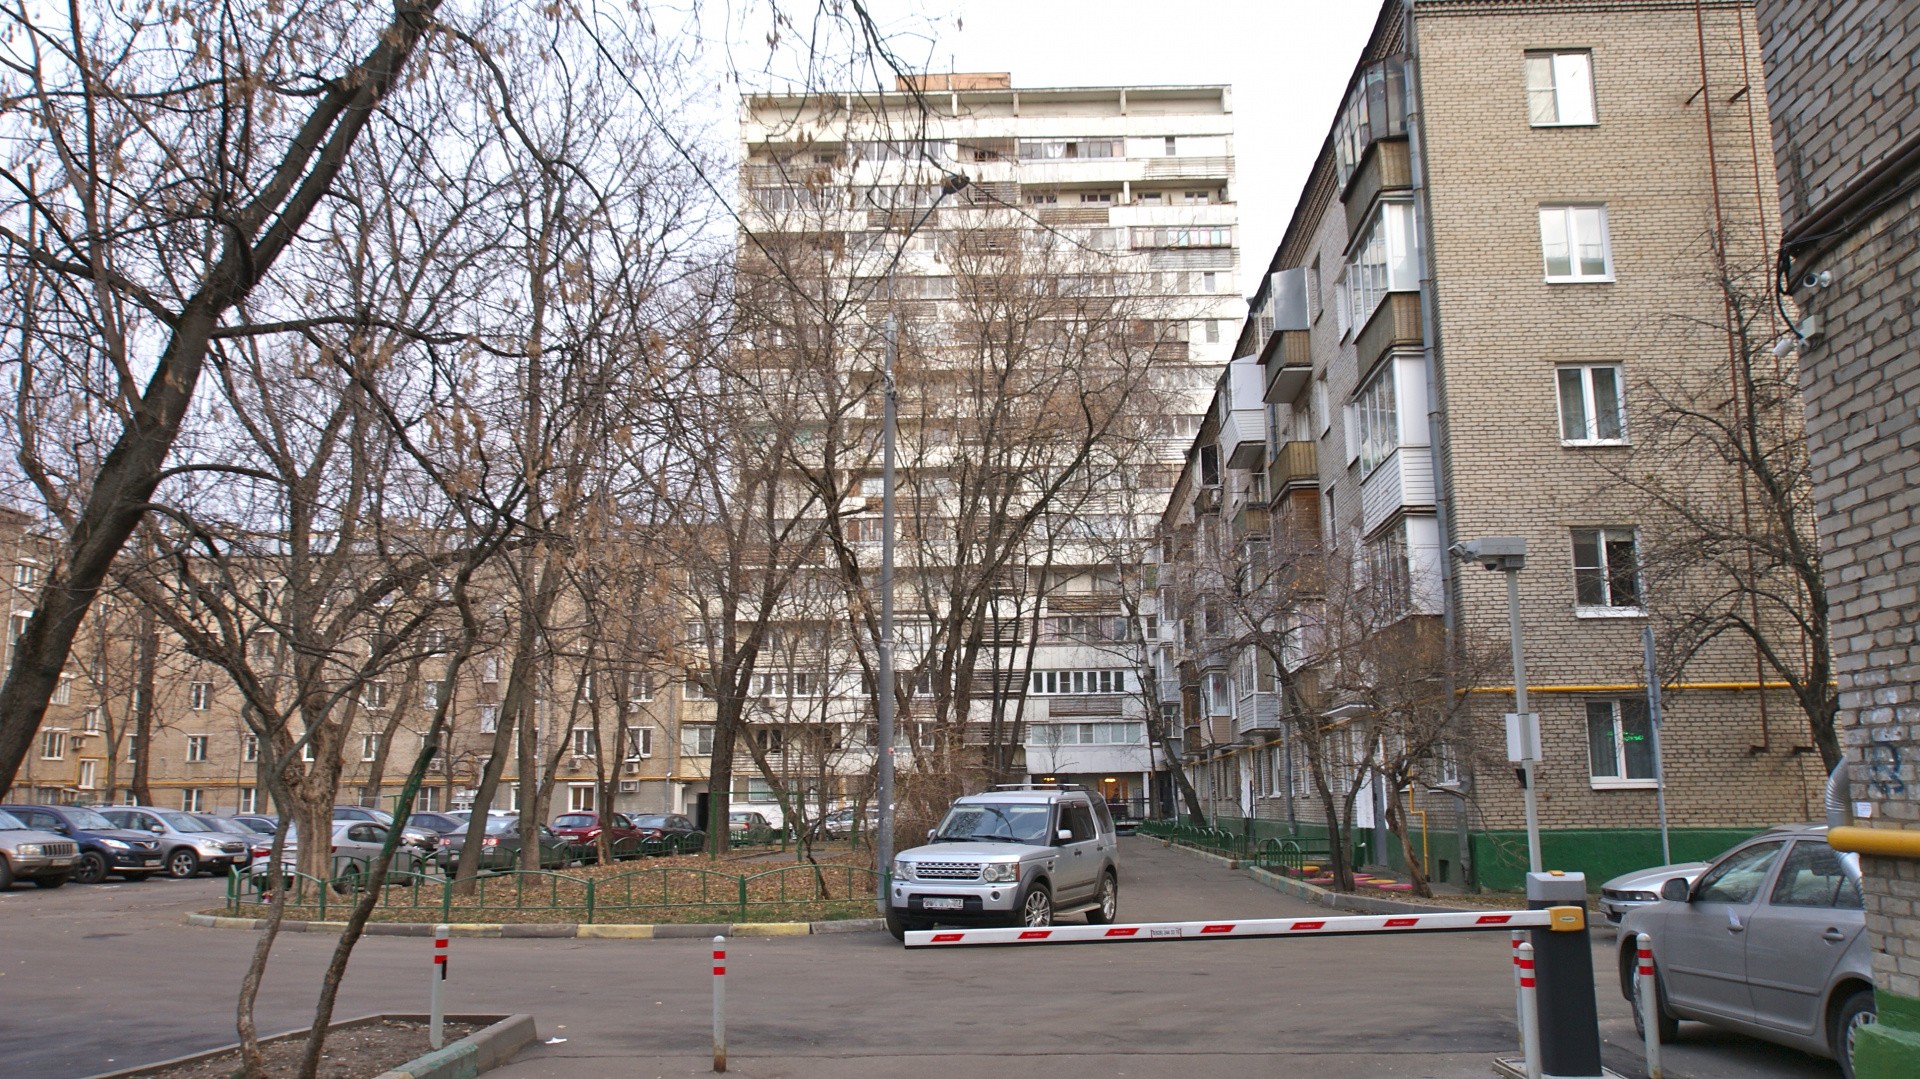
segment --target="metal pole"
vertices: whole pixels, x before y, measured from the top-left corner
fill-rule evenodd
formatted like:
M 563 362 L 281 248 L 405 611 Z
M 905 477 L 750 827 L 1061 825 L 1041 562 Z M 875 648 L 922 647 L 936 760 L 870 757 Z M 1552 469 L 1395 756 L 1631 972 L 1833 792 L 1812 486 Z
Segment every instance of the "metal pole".
M 1637 954 L 1638 1005 L 1642 1021 L 1647 1068 L 1649 1079 L 1663 1079 L 1660 1056 L 1659 1007 L 1658 994 L 1653 963 L 1650 937 L 1645 933 L 1639 933 L 1636 940 Z
M 712 1016 L 713 1036 L 713 1072 L 724 1073 L 727 1069 L 725 1041 L 725 1018 L 724 1011 L 725 989 L 725 936 L 717 935 L 713 940 L 712 960 L 713 986 Z
M 1643 634 L 1650 728 L 1651 749 L 1653 754 L 1657 809 L 1662 845 L 1662 864 L 1672 864 L 1664 785 L 1664 768 L 1660 737 L 1663 720 L 1661 690 L 1656 670 L 1653 632 L 1651 626 L 1644 626 Z
M 1505 572 L 1509 613 L 1510 638 L 1514 686 L 1515 710 L 1522 718 L 1521 723 L 1527 723 L 1528 704 L 1517 569 L 1507 568 Z M 1536 873 L 1542 872 L 1542 864 L 1537 809 L 1535 760 L 1527 759 L 1522 761 L 1525 788 L 1524 793 L 1529 862 L 1529 872 Z
M 875 842 L 879 908 L 884 916 L 888 907 L 894 839 L 893 816 L 895 689 L 894 656 L 894 550 L 896 413 L 895 368 L 897 345 L 897 320 L 890 308 L 885 326 L 885 353 L 883 387 L 882 563 L 880 574 L 881 606 L 881 632 L 877 652 L 877 774 L 878 810 Z M 891 308 L 892 277 L 889 273 L 889 299 Z
M 1542 1073 L 1539 1045 L 1539 1028 L 1535 984 L 1533 945 L 1524 942 L 1519 945 L 1516 961 L 1520 976 L 1520 1002 L 1524 1064 L 1527 1079 L 1541 1079 Z
M 430 1022 L 429 1039 L 430 1047 L 436 1051 L 444 1046 L 443 1030 L 444 1012 L 443 991 L 448 969 L 448 945 L 449 927 L 445 923 L 434 926 L 433 973 L 430 982 Z

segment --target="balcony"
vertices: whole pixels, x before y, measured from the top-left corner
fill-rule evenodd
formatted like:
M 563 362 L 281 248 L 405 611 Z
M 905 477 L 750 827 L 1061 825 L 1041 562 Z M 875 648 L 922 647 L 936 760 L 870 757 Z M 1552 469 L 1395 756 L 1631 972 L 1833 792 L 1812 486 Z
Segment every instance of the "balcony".
M 1268 520 L 1268 510 L 1262 505 L 1243 505 L 1234 515 L 1231 522 L 1231 535 L 1236 543 L 1252 535 L 1266 535 Z
M 1109 223 L 1110 209 L 1104 206 L 1088 206 L 1086 207 L 1037 207 L 1032 211 L 1040 224 L 1054 226 L 1064 226 L 1083 225 L 1104 226 Z
M 1287 404 L 1293 402 L 1308 383 L 1312 372 L 1309 332 L 1304 329 L 1273 332 L 1259 358 L 1266 378 L 1263 400 L 1270 404 Z
M 1223 410 L 1219 442 L 1227 454 L 1227 467 L 1239 469 L 1260 469 L 1265 457 L 1266 439 L 1264 411 L 1261 407 L 1261 373 L 1256 357 L 1248 356 L 1232 360 L 1221 383 Z
M 1278 694 L 1269 692 L 1256 692 L 1252 696 L 1236 699 L 1234 707 L 1234 733 L 1243 738 L 1257 733 L 1278 731 L 1282 726 Z
M 1356 338 L 1359 378 L 1363 381 L 1383 357 L 1396 348 L 1419 348 L 1422 343 L 1420 297 L 1418 292 L 1395 292 L 1388 294 L 1375 310 Z
M 1356 235 L 1376 199 L 1381 193 L 1410 188 L 1412 182 L 1409 143 L 1402 137 L 1377 141 L 1366 151 L 1343 196 L 1348 226 L 1348 236 Z
M 1204 156 L 1200 157 L 1154 157 L 1145 159 L 1144 175 L 1148 179 L 1159 179 L 1228 178 L 1232 170 L 1232 158 L 1228 156 Z
M 1268 469 L 1268 490 L 1275 496 L 1294 487 L 1317 486 L 1319 481 L 1315 442 L 1302 440 L 1283 443 L 1278 449 Z
M 1048 711 L 1049 718 L 1078 717 L 1117 717 L 1122 714 L 1124 697 L 1117 695 L 1083 695 L 1067 696 L 1063 695 L 1044 698 Z

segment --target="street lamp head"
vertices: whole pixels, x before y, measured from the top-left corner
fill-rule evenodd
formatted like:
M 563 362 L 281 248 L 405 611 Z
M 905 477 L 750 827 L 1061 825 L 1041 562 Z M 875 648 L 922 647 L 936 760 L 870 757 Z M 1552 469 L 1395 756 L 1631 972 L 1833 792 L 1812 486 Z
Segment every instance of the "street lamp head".
M 1526 543 L 1524 537 L 1486 537 L 1480 539 L 1454 544 L 1449 551 L 1456 559 L 1466 562 L 1479 562 L 1487 571 L 1516 571 L 1525 567 Z

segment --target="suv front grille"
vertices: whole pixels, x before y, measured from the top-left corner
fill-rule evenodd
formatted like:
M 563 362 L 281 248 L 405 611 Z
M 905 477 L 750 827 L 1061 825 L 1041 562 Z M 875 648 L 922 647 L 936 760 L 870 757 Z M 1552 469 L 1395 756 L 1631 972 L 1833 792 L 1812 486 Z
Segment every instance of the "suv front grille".
M 981 874 L 981 864 L 965 862 L 920 862 L 915 867 L 915 875 L 918 880 L 978 880 Z
M 77 845 L 71 842 L 49 842 L 42 844 L 44 855 L 51 858 L 70 858 L 77 855 Z
M 239 853 L 246 850 L 246 845 L 236 842 L 222 842 L 218 845 L 222 851 L 226 853 Z

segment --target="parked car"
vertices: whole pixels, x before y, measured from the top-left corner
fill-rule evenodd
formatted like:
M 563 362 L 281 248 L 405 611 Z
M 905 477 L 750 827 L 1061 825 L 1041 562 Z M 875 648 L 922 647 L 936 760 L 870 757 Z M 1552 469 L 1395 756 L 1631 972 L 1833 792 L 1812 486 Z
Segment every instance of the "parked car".
M 163 864 L 168 875 L 177 879 L 190 878 L 203 871 L 217 875 L 234 866 L 247 865 L 250 859 L 250 843 L 223 832 L 206 830 L 206 824 L 190 813 L 143 806 L 100 807 L 99 813 L 119 828 L 147 833 L 157 838 L 163 851 Z
M 1597 907 L 1608 923 L 1617 928 L 1627 911 L 1659 901 L 1659 890 L 1665 882 L 1677 876 L 1686 878 L 1690 885 L 1707 867 L 1707 862 L 1686 862 L 1640 870 L 1610 879 L 1602 887 Z
M 644 833 L 635 827 L 627 815 L 618 813 L 602 815 L 591 810 L 562 814 L 552 822 L 551 828 L 558 835 L 586 851 L 594 847 L 603 830 L 609 833 L 614 856 L 618 859 L 636 858 L 643 854 Z
M 1825 826 L 1804 825 L 1770 829 L 1718 857 L 1695 881 L 1677 874 L 1660 886 L 1661 901 L 1628 911 L 1620 926 L 1618 959 L 1623 995 L 1636 1000 L 1635 935 L 1644 931 L 1652 940 L 1661 1037 L 1672 1038 L 1681 1019 L 1698 1020 L 1836 1059 L 1846 1079 L 1853 1079 L 1853 1040 L 1859 1027 L 1875 1020 L 1875 1004 L 1857 855 L 1837 853 L 1827 842 Z
M 774 835 L 774 829 L 767 817 L 758 811 L 743 809 L 731 809 L 729 813 L 729 834 L 732 842 L 764 842 Z
M 330 836 L 330 882 L 336 892 L 346 893 L 358 890 L 384 846 L 389 832 L 385 826 L 365 821 L 335 821 Z M 407 884 L 426 872 L 426 857 L 403 844 L 396 848 L 386 877 L 388 884 Z M 297 828 L 290 826 L 283 847 L 281 863 L 283 873 L 295 870 L 299 864 L 300 841 Z M 270 851 L 262 851 L 250 863 L 249 874 L 260 891 L 268 891 Z
M 523 841 L 516 816 L 489 816 L 486 821 L 480 867 L 489 870 L 510 870 L 518 867 Z M 544 825 L 538 827 L 539 864 L 543 868 L 558 868 L 573 864 L 579 857 L 573 845 Z M 441 837 L 433 859 L 442 871 L 450 875 L 455 871 L 466 841 L 465 831 L 458 831 Z
M 1106 803 L 1075 787 L 1002 789 L 957 799 L 927 844 L 900 852 L 894 861 L 885 922 L 895 937 L 939 923 L 1049 926 L 1059 914 L 1085 911 L 1089 924 L 1109 924 L 1117 917 L 1118 885 L 1116 833 Z
M 768 821 L 770 826 L 777 829 L 784 826 L 785 820 L 781 805 L 776 799 L 767 801 L 733 801 L 729 806 L 730 813 L 735 810 L 755 812 L 760 814 Z
M 207 831 L 218 832 L 237 837 L 248 844 L 249 859 L 269 853 L 271 845 L 271 834 L 264 834 L 246 825 L 232 819 L 206 814 L 192 814 L 207 826 Z
M 84 884 L 98 883 L 110 874 L 132 881 L 141 881 L 163 870 L 160 844 L 150 834 L 116 828 L 113 823 L 90 808 L 71 806 L 30 805 L 8 805 L 0 807 L 32 829 L 55 834 L 74 841 L 79 852 L 72 868 L 72 880 Z
M 269 815 L 249 814 L 241 814 L 228 818 L 255 831 L 271 835 L 278 828 L 278 818 Z
M 691 819 L 679 814 L 652 814 L 630 816 L 633 826 L 640 832 L 648 853 L 666 855 L 697 852 L 706 846 L 706 833 L 695 825 Z
M 429 811 L 414 811 L 408 818 L 407 827 L 431 833 L 437 838 L 466 828 L 466 820 L 464 816 L 458 817 L 452 815 Z
M 37 887 L 58 888 L 66 883 L 78 858 L 78 845 L 74 841 L 52 833 L 29 828 L 23 821 L 4 811 L 0 811 L 0 891 L 10 890 L 16 879 L 32 880 Z
M 372 823 L 390 828 L 393 824 L 393 815 L 383 810 L 357 805 L 334 805 L 332 818 L 335 822 L 350 821 Z M 410 820 L 407 826 L 402 829 L 402 843 L 412 847 L 424 857 L 431 856 L 439 846 L 440 834 L 423 829 Z
M 863 837 L 870 837 L 878 826 L 877 807 L 869 806 L 862 811 L 850 806 L 834 810 L 824 815 L 819 823 L 820 834 L 825 838 L 839 840 L 851 838 L 856 832 Z

